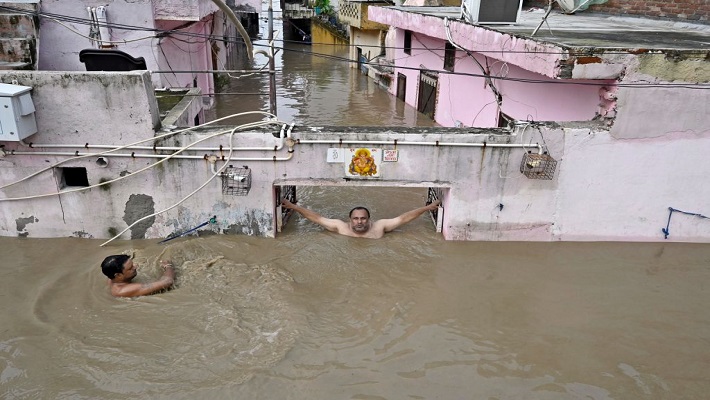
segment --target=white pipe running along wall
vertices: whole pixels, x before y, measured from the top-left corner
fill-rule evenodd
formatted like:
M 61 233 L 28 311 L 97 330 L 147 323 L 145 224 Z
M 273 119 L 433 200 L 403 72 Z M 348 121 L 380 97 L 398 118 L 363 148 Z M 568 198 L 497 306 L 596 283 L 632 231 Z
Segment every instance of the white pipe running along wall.
M 488 143 L 484 142 L 480 143 L 441 142 L 411 142 L 395 140 L 374 140 L 370 141 L 364 140 L 309 140 L 311 139 L 304 140 L 296 139 L 297 144 L 357 144 L 392 145 L 396 146 L 405 145 L 416 145 L 440 147 L 450 146 L 451 147 L 490 147 L 513 148 L 538 148 L 538 154 L 542 154 L 544 150 L 543 146 L 539 144 L 533 144 L 527 145 L 520 143 L 521 144 L 498 143 Z
M 92 156 L 105 156 L 116 151 L 154 140 L 160 139 L 206 126 L 228 119 L 235 117 L 250 115 L 260 115 L 275 119 L 266 121 L 262 121 L 250 124 L 246 124 L 234 129 L 246 129 L 250 127 L 257 126 L 267 125 L 272 123 L 277 124 L 287 124 L 277 120 L 272 114 L 261 111 L 252 111 L 234 114 L 216 119 L 212 121 L 199 125 L 167 133 L 138 141 L 106 151 L 89 155 L 81 155 L 59 161 L 32 174 L 17 181 L 1 186 L 0 189 L 3 189 L 27 180 L 42 173 L 53 169 L 53 168 L 70 161 L 73 161 Z M 199 140 L 184 148 L 188 148 L 193 145 L 207 139 L 230 131 L 224 131 Z M 288 130 L 286 135 L 290 134 L 290 130 Z M 180 151 L 172 154 L 178 154 Z M 163 162 L 163 159 L 157 163 Z
M 109 149 L 116 150 L 120 149 L 135 150 L 162 151 L 178 151 L 184 147 L 166 146 L 137 146 L 131 145 L 127 146 L 123 146 L 100 144 L 91 144 L 87 143 L 82 145 L 76 144 L 45 144 L 32 142 L 28 143 L 23 140 L 17 142 L 26 147 L 31 148 L 76 149 L 74 148 L 93 149 Z M 236 147 L 232 149 L 235 151 L 278 151 L 282 149 L 284 145 L 284 139 L 289 138 L 294 125 L 289 125 L 284 123 L 281 128 L 278 139 L 278 144 L 271 147 Z M 224 146 L 216 147 L 190 147 L 189 150 L 194 151 L 224 151 Z M 203 158 L 200 156 L 181 156 L 177 158 Z M 15 152 L 14 155 L 27 155 L 20 152 Z M 65 154 L 45 154 L 48 155 L 67 155 Z M 89 153 L 83 153 L 86 155 L 94 155 Z M 30 153 L 34 155 L 40 153 Z
M 160 164 L 169 159 L 176 157 L 179 153 L 196 144 L 201 142 L 226 133 L 230 133 L 230 139 L 229 143 L 230 147 L 229 155 L 226 159 L 231 159 L 232 151 L 231 146 L 233 133 L 241 129 L 247 129 L 282 122 L 276 121 L 261 121 L 239 126 L 227 131 L 222 131 L 200 139 L 181 149 L 170 155 L 160 155 L 162 159 L 139 170 L 121 177 L 90 186 L 57 192 L 13 198 L 0 198 L 0 202 L 26 200 L 37 198 L 46 197 L 75 192 L 82 191 L 108 184 L 130 177 Z M 87 155 L 81 155 L 60 162 L 53 165 L 20 180 L 0 187 L 0 190 L 28 179 L 69 160 L 74 160 L 87 157 Z M 294 140 L 287 140 L 289 156 L 281 159 L 286 162 L 292 157 Z M 250 160 L 253 161 L 274 161 L 274 158 L 263 157 L 258 160 Z M 94 155 L 111 156 L 107 152 L 91 154 Z M 36 154 L 43 152 L 30 152 Z M 244 158 L 238 160 L 247 161 Z M 199 156 L 197 158 L 204 158 Z

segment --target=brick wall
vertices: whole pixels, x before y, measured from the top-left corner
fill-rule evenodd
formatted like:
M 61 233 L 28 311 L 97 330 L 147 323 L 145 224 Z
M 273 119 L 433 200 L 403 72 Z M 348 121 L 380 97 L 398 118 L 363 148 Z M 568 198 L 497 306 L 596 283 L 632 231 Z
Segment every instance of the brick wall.
M 586 11 L 617 15 L 643 16 L 662 19 L 683 20 L 707 23 L 709 21 L 710 9 L 710 0 L 610 0 L 604 4 L 592 5 Z M 545 7 L 548 3 L 546 0 L 528 0 L 523 3 L 529 6 Z

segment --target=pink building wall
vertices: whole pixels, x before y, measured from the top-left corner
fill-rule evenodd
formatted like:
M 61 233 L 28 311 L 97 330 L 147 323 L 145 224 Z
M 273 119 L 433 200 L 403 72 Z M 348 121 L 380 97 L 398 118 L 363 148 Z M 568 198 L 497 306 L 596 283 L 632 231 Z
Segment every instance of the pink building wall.
M 498 110 L 517 120 L 554 121 L 588 121 L 596 116 L 600 100 L 598 81 L 596 85 L 583 85 L 592 81 L 575 80 L 576 84 L 564 84 L 543 75 L 531 72 L 505 61 L 498 60 L 493 52 L 484 54 L 473 53 L 480 64 L 489 70 L 491 75 L 515 79 L 547 81 L 552 83 L 528 83 L 499 79 L 492 81 L 502 96 L 502 106 L 499 110 L 494 93 L 486 83 L 480 68 L 466 53 L 457 50 L 453 74 L 439 72 L 435 119 L 437 123 L 449 127 L 460 126 L 495 127 L 498 123 Z M 430 37 L 413 31 L 411 56 L 404 52 L 404 30 L 396 29 L 396 48 L 394 58 L 398 67 L 395 72 L 407 76 L 406 102 L 416 108 L 419 82 L 419 67 L 435 71 L 443 71 L 445 40 Z M 397 89 L 396 84 L 391 86 L 391 92 L 396 95 Z M 460 75 L 471 74 L 479 76 Z

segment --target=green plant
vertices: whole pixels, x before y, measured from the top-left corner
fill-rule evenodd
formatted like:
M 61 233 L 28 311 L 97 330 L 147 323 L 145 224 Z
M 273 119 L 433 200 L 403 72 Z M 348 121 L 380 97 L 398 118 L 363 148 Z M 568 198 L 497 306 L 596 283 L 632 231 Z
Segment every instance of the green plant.
M 321 14 L 330 15 L 334 13 L 334 9 L 333 8 L 330 4 L 330 0 L 316 0 L 315 5 L 316 8 L 320 8 L 321 12 Z

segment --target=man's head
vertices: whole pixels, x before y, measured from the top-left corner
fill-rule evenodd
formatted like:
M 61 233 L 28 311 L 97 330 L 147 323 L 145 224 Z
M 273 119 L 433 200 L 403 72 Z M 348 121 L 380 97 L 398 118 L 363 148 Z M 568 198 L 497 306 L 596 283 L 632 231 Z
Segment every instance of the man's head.
M 360 233 L 364 233 L 368 231 L 370 227 L 370 214 L 368 209 L 364 207 L 356 207 L 351 210 L 349 214 L 350 224 L 350 228 L 355 232 Z
M 112 255 L 105 258 L 101 265 L 102 271 L 110 280 L 129 281 L 137 275 L 137 271 L 130 256 L 126 255 Z

